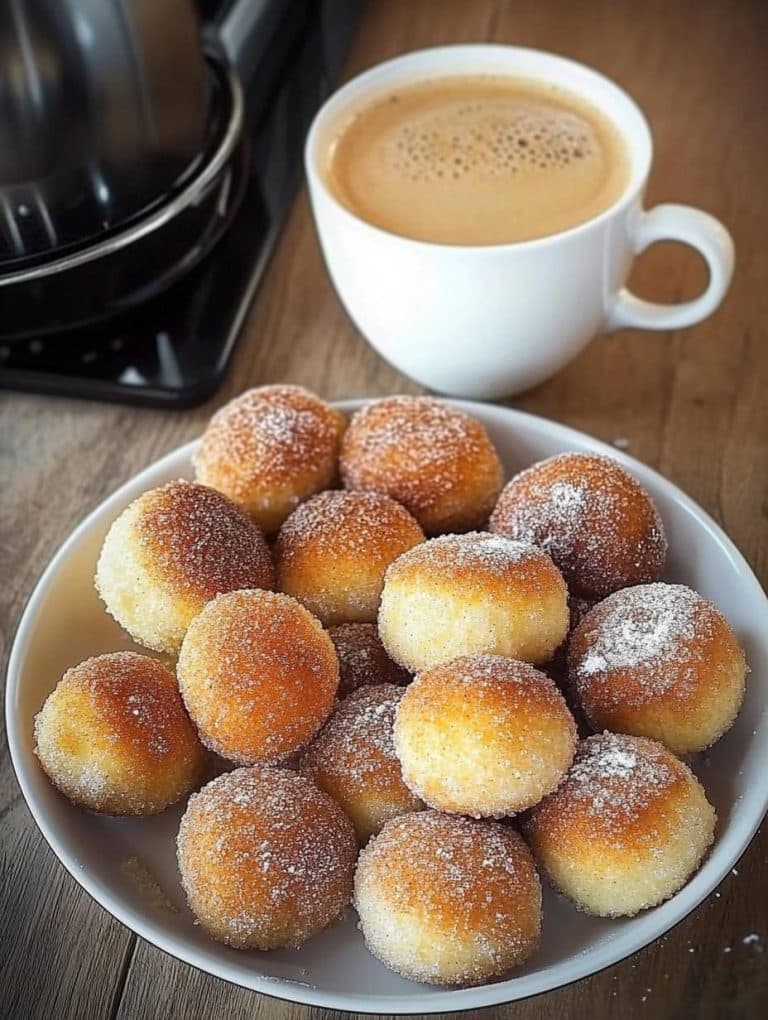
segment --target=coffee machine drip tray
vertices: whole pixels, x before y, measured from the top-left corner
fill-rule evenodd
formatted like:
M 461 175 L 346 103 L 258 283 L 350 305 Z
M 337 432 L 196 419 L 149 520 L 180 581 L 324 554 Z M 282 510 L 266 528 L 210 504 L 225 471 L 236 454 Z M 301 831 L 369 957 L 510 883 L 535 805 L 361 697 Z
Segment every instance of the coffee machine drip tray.
M 216 389 L 226 369 L 250 303 L 300 179 L 304 141 L 310 121 L 338 70 L 359 8 L 357 0 L 309 0 L 285 5 L 282 0 L 253 5 L 250 0 L 216 2 L 197 2 L 202 15 L 219 23 L 213 26 L 238 66 L 246 101 L 244 137 L 232 172 L 232 187 L 243 193 L 231 223 L 206 258 L 168 289 L 133 308 L 96 324 L 27 339 L 0 340 L 0 387 L 12 389 L 166 407 L 189 407 L 206 399 Z M 83 266 L 81 285 L 88 286 L 88 268 Z M 246 17 L 257 8 L 261 19 Z

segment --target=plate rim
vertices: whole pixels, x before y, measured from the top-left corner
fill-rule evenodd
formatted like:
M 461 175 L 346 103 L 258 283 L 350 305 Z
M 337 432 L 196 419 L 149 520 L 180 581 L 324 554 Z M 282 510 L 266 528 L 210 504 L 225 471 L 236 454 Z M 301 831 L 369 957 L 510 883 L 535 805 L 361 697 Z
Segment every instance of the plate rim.
M 358 993 L 334 992 L 254 971 L 249 984 L 237 977 L 226 964 L 206 955 L 204 950 L 186 946 L 164 932 L 138 912 L 114 899 L 111 889 L 76 863 L 59 841 L 57 830 L 37 804 L 35 794 L 26 780 L 26 764 L 15 722 L 12 701 L 20 679 L 23 658 L 33 637 L 34 623 L 51 579 L 95 520 L 113 507 L 123 503 L 142 477 L 192 455 L 200 441 L 199 437 L 178 446 L 136 472 L 90 510 L 60 543 L 32 590 L 20 616 L 12 642 L 6 674 L 5 723 L 12 768 L 27 807 L 37 827 L 60 863 L 97 904 L 131 931 L 174 958 L 197 969 L 257 993 L 310 1006 L 354 1012 L 405 1015 L 453 1012 L 519 1001 L 572 984 L 627 959 L 671 930 L 704 902 L 738 862 L 760 826 L 768 808 L 768 783 L 763 792 L 762 805 L 746 826 L 728 834 L 730 850 L 713 870 L 711 854 L 693 878 L 665 903 L 635 918 L 642 932 L 634 938 L 616 939 L 602 949 L 599 967 L 590 962 L 590 953 L 578 953 L 539 972 L 463 989 L 440 988 L 427 995 L 396 994 L 363 996 Z M 434 398 L 483 419 L 489 413 L 505 418 L 513 430 L 515 422 L 527 422 L 569 443 L 585 446 L 613 458 L 631 471 L 651 479 L 705 527 L 733 561 L 760 604 L 768 624 L 768 597 L 746 558 L 712 516 L 667 477 L 631 455 L 590 434 L 545 417 L 497 404 L 441 397 Z M 348 414 L 384 397 L 360 397 L 330 402 Z M 649 922 L 662 911 L 662 922 L 642 925 L 643 918 Z M 556 968 L 558 972 L 553 982 L 550 972 Z

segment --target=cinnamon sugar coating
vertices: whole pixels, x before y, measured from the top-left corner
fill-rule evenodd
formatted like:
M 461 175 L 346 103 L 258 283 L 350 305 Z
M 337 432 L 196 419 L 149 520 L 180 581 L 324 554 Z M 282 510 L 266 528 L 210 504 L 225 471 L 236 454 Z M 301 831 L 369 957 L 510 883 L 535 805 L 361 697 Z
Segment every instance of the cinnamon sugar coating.
M 342 413 L 303 387 L 291 385 L 268 385 L 247 390 L 219 409 L 211 419 L 194 459 L 196 479 L 221 491 L 246 508 L 256 522 L 268 534 L 276 531 L 291 511 L 304 499 L 333 485 L 337 474 L 339 443 L 348 421 Z
M 102 548 L 96 569 L 96 586 L 110 614 L 141 644 L 158 651 L 177 653 L 188 625 L 205 604 L 218 594 L 242 588 L 273 588 L 274 568 L 263 533 L 242 509 L 213 488 L 179 479 L 145 493 L 124 510 L 110 528 Z
M 396 709 L 404 692 L 402 687 L 389 684 L 363 687 L 349 695 L 338 707 L 302 757 L 300 769 L 338 802 L 353 822 L 359 841 L 363 844 L 390 819 L 423 807 L 422 801 L 404 784 L 400 763 L 395 752 L 393 733 Z
M 148 815 L 158 813 L 184 796 L 202 780 L 206 756 L 185 710 L 173 674 L 157 660 L 130 652 L 119 652 L 93 657 L 68 670 L 45 702 L 35 721 L 36 755 L 52 783 L 75 804 L 96 812 L 115 815 Z
M 332 642 L 317 619 L 288 595 L 256 590 L 232 592 L 212 600 L 190 626 L 179 654 L 177 674 L 182 696 L 204 744 L 221 756 L 241 764 L 280 762 L 304 746 L 318 731 L 331 712 L 338 685 L 338 663 Z
M 489 529 L 512 538 L 532 542 L 545 550 L 562 572 L 572 594 L 588 598 L 601 598 L 622 587 L 657 580 L 666 560 L 667 543 L 660 516 L 649 495 L 627 470 L 611 458 L 595 454 L 570 452 L 557 455 L 537 463 L 516 475 L 505 487 L 491 516 Z
M 189 801 L 177 838 L 178 861 L 182 882 L 190 907 L 206 931 L 214 938 L 232 947 L 266 950 L 281 947 L 295 948 L 340 918 L 350 899 L 357 848 L 352 825 L 336 803 L 307 779 L 283 769 L 256 767 L 238 769 L 214 779 Z
M 426 811 L 407 815 L 389 822 L 361 853 L 355 878 L 355 902 L 368 949 L 384 964 L 407 978 L 432 984 L 455 985 L 477 985 L 501 975 L 525 961 L 538 944 L 541 924 L 541 887 L 530 852 L 517 832 L 500 824 Z
M 339 661 L 340 674 L 339 695 L 342 699 L 362 686 L 381 684 L 395 684 L 403 686 L 409 683 L 412 678 L 411 674 L 396 663 L 386 652 L 379 636 L 377 626 L 373 623 L 345 623 L 329 629 L 329 635 L 334 644 Z
M 483 424 L 461 411 L 430 397 L 395 396 L 372 402 L 354 415 L 342 443 L 340 463 L 343 482 L 347 489 L 381 491 L 404 505 L 414 516 L 429 536 L 451 531 L 469 531 L 485 524 L 501 489 L 503 477 L 501 464 Z
M 278 589 L 296 597 L 327 626 L 347 622 L 372 622 L 376 619 L 386 568 L 400 555 L 424 540 L 423 532 L 416 521 L 403 506 L 383 494 L 370 492 L 327 491 L 313 497 L 293 511 L 280 529 L 275 546 Z

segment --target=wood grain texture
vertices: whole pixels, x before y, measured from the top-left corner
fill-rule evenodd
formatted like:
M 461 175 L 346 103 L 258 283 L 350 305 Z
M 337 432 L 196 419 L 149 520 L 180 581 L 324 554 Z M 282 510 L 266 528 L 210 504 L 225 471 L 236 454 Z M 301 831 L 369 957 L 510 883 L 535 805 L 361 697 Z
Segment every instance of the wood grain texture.
M 633 455 L 657 467 L 717 517 L 745 554 L 764 583 L 768 580 L 768 207 L 764 195 L 768 164 L 764 101 L 768 91 L 768 5 L 760 1 L 648 0 L 538 0 L 371 0 L 344 75 L 405 50 L 438 43 L 485 40 L 554 49 L 591 64 L 621 82 L 645 106 L 658 146 L 648 201 L 681 200 L 710 210 L 730 226 L 737 245 L 737 271 L 731 292 L 718 314 L 695 329 L 669 334 L 628 333 L 597 340 L 557 378 L 514 402 L 518 407 L 571 424 L 610 441 L 625 438 Z M 0 563 L 0 633 L 4 656 L 26 597 L 53 551 L 85 512 L 138 469 L 200 431 L 214 406 L 250 384 L 286 380 L 305 384 L 329 397 L 418 391 L 377 357 L 359 338 L 331 290 L 317 246 L 304 193 L 297 200 L 248 322 L 225 385 L 210 405 L 180 414 L 19 395 L 0 397 Z M 0 773 L 2 884 L 0 1016 L 17 1018 L 209 1018 L 291 1020 L 331 1020 L 331 1014 L 257 996 L 195 971 L 137 939 L 92 902 L 55 862 L 21 801 L 3 740 Z M 763 1017 L 768 994 L 768 957 L 760 951 L 768 942 L 768 838 L 763 830 L 721 889 L 670 934 L 633 958 L 576 985 L 524 1003 L 483 1013 L 522 1020 L 653 1017 L 705 1020 Z M 644 296 L 675 301 L 696 293 L 705 278 L 698 258 L 678 246 L 660 245 L 640 259 L 632 283 Z M 741 940 L 754 931 L 763 939 L 756 947 Z

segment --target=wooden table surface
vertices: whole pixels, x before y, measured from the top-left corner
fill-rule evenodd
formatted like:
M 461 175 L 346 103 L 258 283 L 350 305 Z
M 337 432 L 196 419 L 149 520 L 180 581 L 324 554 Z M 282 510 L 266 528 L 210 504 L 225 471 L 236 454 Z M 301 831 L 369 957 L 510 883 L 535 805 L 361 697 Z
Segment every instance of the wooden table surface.
M 648 112 L 658 149 L 648 200 L 683 201 L 709 209 L 732 229 L 737 249 L 737 269 L 730 295 L 715 317 L 694 329 L 668 334 L 626 333 L 598 340 L 557 378 L 514 401 L 514 405 L 572 425 L 607 440 L 627 439 L 631 453 L 658 468 L 715 516 L 740 547 L 764 583 L 768 577 L 768 237 L 766 113 L 768 90 L 768 4 L 709 0 L 626 2 L 450 0 L 374 0 L 366 10 L 344 76 L 406 50 L 436 43 L 487 40 L 556 50 L 593 65 L 625 86 Z M 344 314 L 326 277 L 304 193 L 300 194 L 251 313 L 226 382 L 211 404 L 182 414 L 24 395 L 2 395 L 0 412 L 1 580 L 0 629 L 6 650 L 29 591 L 55 549 L 84 514 L 138 469 L 199 432 L 215 405 L 252 384 L 286 380 L 307 385 L 328 397 L 418 391 L 368 349 Z M 269 1018 L 289 1020 L 332 1015 L 248 993 L 179 963 L 136 937 L 92 901 L 65 872 L 40 836 L 20 796 L 3 742 L 0 787 L 2 882 L 0 1016 L 11 1018 Z M 493 1010 L 494 1014 L 526 1020 L 632 1017 L 733 1018 L 764 1016 L 768 992 L 768 836 L 764 828 L 721 889 L 672 932 L 636 956 L 592 978 L 526 1002 Z M 705 281 L 702 266 L 690 251 L 661 245 L 641 258 L 633 282 L 645 296 L 676 301 L 695 294 Z

